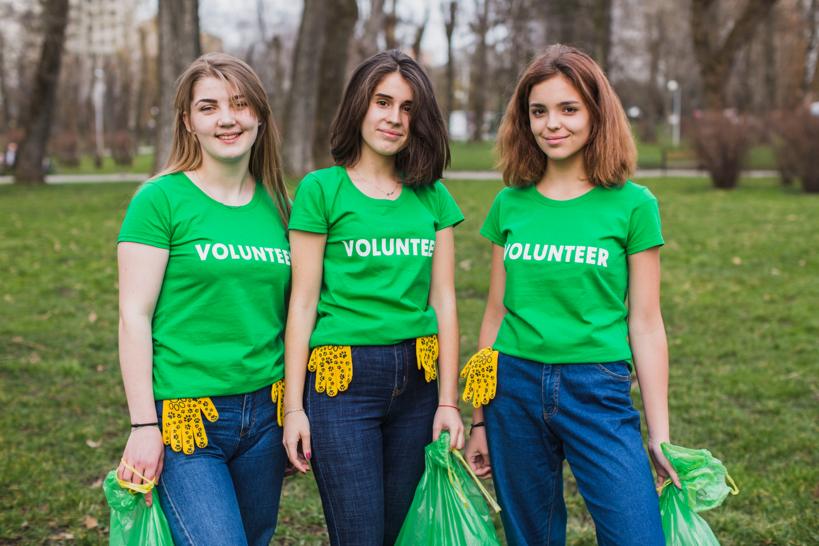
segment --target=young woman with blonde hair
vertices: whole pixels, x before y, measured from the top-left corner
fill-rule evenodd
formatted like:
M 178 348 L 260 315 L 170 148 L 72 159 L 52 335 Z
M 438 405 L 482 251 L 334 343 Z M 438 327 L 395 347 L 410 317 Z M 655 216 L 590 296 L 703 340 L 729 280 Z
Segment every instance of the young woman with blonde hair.
M 489 295 L 479 337 L 482 350 L 465 365 L 465 396 L 476 407 L 466 452 L 476 474 L 493 476 L 506 535 L 510 545 L 565 544 L 567 515 L 563 497 L 563 461 L 567 459 L 595 524 L 599 545 L 664 546 L 657 496 L 640 434 L 640 417 L 630 398 L 632 364 L 636 370 L 646 414 L 649 452 L 660 483 L 667 478 L 678 481 L 659 444 L 670 439 L 667 400 L 668 361 L 667 346 L 660 308 L 660 247 L 663 243 L 657 201 L 648 189 L 630 181 L 637 155 L 623 107 L 599 66 L 584 52 L 556 44 L 530 63 L 509 101 L 497 144 L 506 187 L 497 195 L 480 232 L 493 243 Z
M 136 484 L 156 485 L 176 544 L 267 545 L 274 534 L 285 461 L 275 398 L 281 399 L 285 310 L 290 284 L 289 246 L 286 232 L 290 206 L 282 176 L 277 132 L 262 84 L 249 65 L 227 54 L 205 54 L 191 64 L 177 81 L 172 149 L 165 170 L 140 188 L 128 208 L 118 240 L 120 320 L 119 341 L 121 367 L 131 420 L 131 431 L 117 477 Z

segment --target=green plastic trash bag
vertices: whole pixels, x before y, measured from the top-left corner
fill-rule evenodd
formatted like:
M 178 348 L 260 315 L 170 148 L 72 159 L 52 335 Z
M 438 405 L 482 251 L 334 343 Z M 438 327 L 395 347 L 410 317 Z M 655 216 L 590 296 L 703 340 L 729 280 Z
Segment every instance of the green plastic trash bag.
M 723 464 L 706 449 L 690 449 L 663 442 L 661 449 L 677 473 L 682 487 L 678 489 L 669 481 L 664 484 L 659 499 L 662 524 L 667 546 L 721 546 L 706 521 L 697 513 L 720 506 L 729 494 L 736 495 L 739 491 Z
M 173 546 L 173 542 L 167 522 L 160 505 L 158 495 L 154 494 L 152 506 L 148 507 L 145 502 L 143 494 L 134 493 L 118 484 L 115 470 L 111 470 L 106 477 L 103 484 L 104 492 L 111 511 L 110 524 L 110 546 Z
M 437 441 L 425 447 L 425 459 L 426 469 L 418 485 L 413 501 L 394 546 L 490 546 L 499 545 L 487 502 L 498 512 L 500 508 L 472 471 L 460 453 L 449 448 L 450 440 L 448 432 L 443 432 Z

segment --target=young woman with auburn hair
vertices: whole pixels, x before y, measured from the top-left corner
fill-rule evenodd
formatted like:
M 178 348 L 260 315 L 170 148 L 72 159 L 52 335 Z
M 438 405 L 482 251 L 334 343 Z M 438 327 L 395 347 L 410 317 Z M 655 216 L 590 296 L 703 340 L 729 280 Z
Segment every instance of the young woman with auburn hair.
M 663 243 L 657 201 L 648 189 L 628 180 L 635 166 L 635 147 L 622 106 L 599 66 L 585 52 L 557 44 L 532 61 L 518 83 L 502 122 L 497 146 L 506 187 L 496 197 L 480 233 L 493 243 L 489 296 L 479 335 L 481 350 L 465 365 L 465 397 L 476 407 L 466 455 L 477 475 L 493 475 L 506 536 L 510 545 L 565 544 L 567 515 L 563 497 L 563 460 L 568 461 L 596 527 L 599 545 L 664 545 L 657 495 L 640 433 L 640 417 L 630 397 L 632 363 L 641 388 L 649 434 L 648 448 L 660 483 L 669 478 L 678 485 L 677 476 L 659 448 L 670 437 L 667 401 L 668 360 L 666 339 L 660 308 L 660 273 L 659 248 Z
M 444 429 L 449 430 L 453 447 L 463 445 L 463 428 L 457 404 L 458 328 L 455 299 L 453 227 L 464 218 L 440 179 L 450 157 L 446 129 L 428 77 L 414 60 L 396 50 L 376 54 L 359 65 L 352 74 L 331 128 L 330 143 L 335 166 L 309 173 L 298 186 L 289 227 L 294 271 L 286 335 L 285 444 L 290 461 L 303 473 L 311 462 L 322 499 L 331 545 L 391 545 L 398 535 L 424 468 L 424 447 Z
M 177 80 L 172 148 L 165 170 L 140 188 L 128 207 L 118 239 L 120 323 L 119 334 L 120 360 L 132 426 L 117 474 L 119 479 L 149 490 L 155 483 L 175 544 L 268 545 L 274 533 L 286 458 L 276 400 L 282 395 L 284 322 L 290 282 L 289 249 L 286 230 L 291 206 L 281 174 L 277 131 L 262 83 L 247 63 L 226 54 L 207 54 L 194 61 Z

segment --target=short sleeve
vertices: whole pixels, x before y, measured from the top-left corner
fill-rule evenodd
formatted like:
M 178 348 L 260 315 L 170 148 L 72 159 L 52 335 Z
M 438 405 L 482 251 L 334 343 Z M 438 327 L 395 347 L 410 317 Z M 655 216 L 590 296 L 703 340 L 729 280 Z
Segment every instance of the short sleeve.
M 165 192 L 155 183 L 147 182 L 136 192 L 129 205 L 118 237 L 117 242 L 135 242 L 169 250 L 171 244 L 172 228 L 171 205 Z
M 636 207 L 633 211 L 630 220 L 628 238 L 626 248 L 627 254 L 633 254 L 651 248 L 663 245 L 664 241 L 662 234 L 658 202 L 652 195 L 649 200 L 645 201 Z
M 298 185 L 291 212 L 288 229 L 326 234 L 329 230 L 328 214 L 323 189 L 318 179 L 308 174 Z
M 502 190 L 496 197 L 480 230 L 480 234 L 495 244 L 501 246 L 505 245 L 506 241 L 506 237 L 503 233 L 500 226 L 500 214 Z
M 439 180 L 434 186 L 437 196 L 438 209 L 437 213 L 436 232 L 449 227 L 454 227 L 463 221 L 464 217 L 455 200 L 445 186 Z

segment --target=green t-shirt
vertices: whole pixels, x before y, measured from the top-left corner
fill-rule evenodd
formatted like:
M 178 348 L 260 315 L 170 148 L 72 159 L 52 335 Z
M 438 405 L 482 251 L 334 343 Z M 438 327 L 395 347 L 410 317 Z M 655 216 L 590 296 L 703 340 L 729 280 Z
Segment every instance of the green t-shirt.
M 434 310 L 428 302 L 431 279 L 431 267 L 437 231 L 458 224 L 464 218 L 450 194 L 440 182 L 418 188 L 404 186 L 396 200 L 375 199 L 365 195 L 355 187 L 343 167 L 336 166 L 310 173 L 302 180 L 297 190 L 289 225 L 290 229 L 327 235 L 324 259 L 323 279 L 317 309 L 316 325 L 310 340 L 310 347 L 325 345 L 390 345 L 404 340 L 437 333 L 437 322 Z
M 562 201 L 552 200 L 542 195 L 534 186 L 525 188 L 506 188 L 497 195 L 480 233 L 503 249 L 506 277 L 504 304 L 507 310 L 493 347 L 500 352 L 544 363 L 589 363 L 631 359 L 627 325 L 628 255 L 664 244 L 657 201 L 648 189 L 628 181 L 623 187 L 611 189 L 596 187 L 578 198 Z
M 247 393 L 283 378 L 283 336 L 290 282 L 290 257 L 287 233 L 274 202 L 261 184 L 257 182 L 253 199 L 245 206 L 227 206 L 207 196 L 181 172 L 146 182 L 131 200 L 117 242 L 135 242 L 169 250 L 169 258 L 152 320 L 154 396 L 157 400 Z

